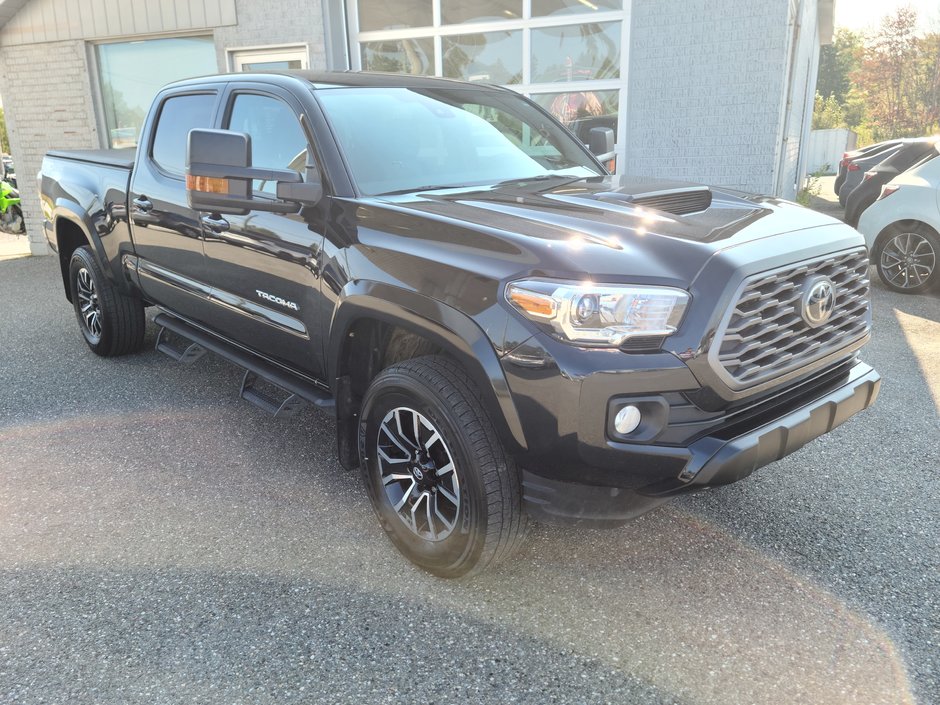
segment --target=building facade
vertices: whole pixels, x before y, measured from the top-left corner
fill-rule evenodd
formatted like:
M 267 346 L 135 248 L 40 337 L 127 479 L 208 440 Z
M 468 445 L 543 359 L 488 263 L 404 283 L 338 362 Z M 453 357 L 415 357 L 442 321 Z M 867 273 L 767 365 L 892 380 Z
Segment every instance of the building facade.
M 349 69 L 415 73 L 497 83 L 530 95 L 580 135 L 597 124 L 615 128 L 619 172 L 689 180 L 793 198 L 801 173 L 801 152 L 808 135 L 820 43 L 828 42 L 832 31 L 833 0 L 392 0 L 2 0 L 0 8 L 0 85 L 34 254 L 44 252 L 35 179 L 45 150 L 133 147 L 151 99 L 159 87 L 172 80 L 215 72 L 273 68 Z

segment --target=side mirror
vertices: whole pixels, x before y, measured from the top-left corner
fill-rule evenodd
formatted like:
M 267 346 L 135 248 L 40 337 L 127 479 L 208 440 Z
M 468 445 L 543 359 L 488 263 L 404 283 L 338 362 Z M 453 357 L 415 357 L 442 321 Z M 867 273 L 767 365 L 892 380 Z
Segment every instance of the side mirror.
M 614 152 L 615 146 L 614 137 L 614 131 L 608 127 L 595 127 L 590 129 L 588 147 L 592 154 L 600 158 Z
M 186 173 L 187 200 L 191 209 L 223 214 L 244 215 L 253 210 L 294 214 L 300 204 L 313 205 L 322 198 L 322 187 L 319 181 L 306 183 L 296 171 L 251 167 L 251 141 L 249 135 L 226 130 L 192 129 L 188 137 Z M 277 201 L 252 198 L 252 183 L 255 179 L 276 183 Z
M 590 129 L 588 136 L 588 146 L 589 150 L 597 159 L 603 163 L 610 173 L 614 173 L 616 167 L 615 140 L 613 128 L 605 127 L 595 127 Z

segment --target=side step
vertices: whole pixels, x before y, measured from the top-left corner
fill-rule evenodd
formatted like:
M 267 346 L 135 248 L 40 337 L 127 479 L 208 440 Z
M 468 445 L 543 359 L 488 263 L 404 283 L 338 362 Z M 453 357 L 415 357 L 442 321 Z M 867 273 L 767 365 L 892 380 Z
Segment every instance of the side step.
M 162 329 L 157 339 L 157 349 L 178 361 L 191 362 L 209 351 L 246 370 L 240 393 L 241 397 L 280 418 L 288 417 L 301 409 L 305 401 L 326 412 L 335 415 L 335 400 L 331 394 L 307 379 L 284 369 L 259 356 L 218 338 L 169 314 L 161 312 L 154 319 L 156 325 L 192 342 L 189 346 L 182 350 L 167 343 Z M 259 380 L 279 389 L 289 395 L 282 401 L 278 401 L 272 394 L 258 386 Z M 188 353 L 191 359 L 185 359 Z
M 166 334 L 169 329 L 165 327 L 161 327 L 158 334 L 155 346 L 156 350 L 165 354 L 172 359 L 182 364 L 191 364 L 204 356 L 208 352 L 205 348 L 194 342 L 190 342 L 185 348 L 178 347 L 171 342 Z

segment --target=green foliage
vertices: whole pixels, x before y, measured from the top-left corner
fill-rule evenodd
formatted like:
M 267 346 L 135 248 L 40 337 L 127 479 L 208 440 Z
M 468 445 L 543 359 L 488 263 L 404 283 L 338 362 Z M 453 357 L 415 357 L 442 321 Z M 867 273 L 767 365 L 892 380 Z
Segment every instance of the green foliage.
M 821 191 L 821 177 L 831 173 L 829 164 L 825 164 L 808 176 L 803 186 L 796 194 L 796 202 L 805 207 L 809 207 L 814 197 L 818 196 Z
M 821 50 L 813 124 L 816 129 L 846 126 L 858 133 L 858 146 L 885 139 L 926 135 L 935 133 L 940 122 L 940 33 L 917 34 L 917 13 L 909 7 L 903 7 L 884 17 L 878 30 L 869 36 L 838 30 L 832 45 Z
M 0 108 L 0 152 L 10 154 L 10 146 L 4 112 L 2 108 Z
M 812 129 L 831 129 L 847 127 L 843 108 L 834 95 L 824 98 L 817 92 L 815 99 L 812 125 Z

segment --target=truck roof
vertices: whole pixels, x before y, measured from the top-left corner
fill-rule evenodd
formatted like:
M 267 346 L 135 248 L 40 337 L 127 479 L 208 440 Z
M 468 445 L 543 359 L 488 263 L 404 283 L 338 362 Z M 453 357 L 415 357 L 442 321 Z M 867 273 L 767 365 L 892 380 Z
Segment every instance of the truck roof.
M 178 87 L 220 82 L 269 82 L 280 83 L 298 79 L 311 84 L 314 89 L 324 89 L 371 86 L 380 87 L 428 88 L 455 87 L 506 90 L 494 84 L 478 83 L 469 84 L 465 81 L 444 78 L 373 72 L 342 71 L 326 72 L 307 70 L 276 70 L 218 74 L 182 80 L 170 84 L 166 87 Z

